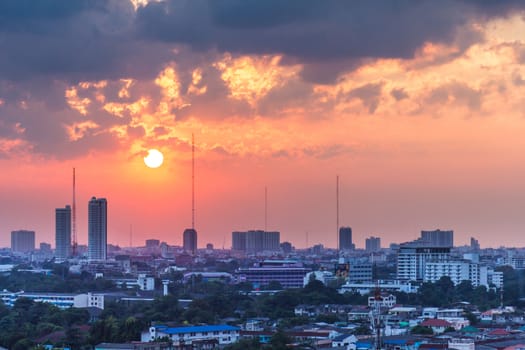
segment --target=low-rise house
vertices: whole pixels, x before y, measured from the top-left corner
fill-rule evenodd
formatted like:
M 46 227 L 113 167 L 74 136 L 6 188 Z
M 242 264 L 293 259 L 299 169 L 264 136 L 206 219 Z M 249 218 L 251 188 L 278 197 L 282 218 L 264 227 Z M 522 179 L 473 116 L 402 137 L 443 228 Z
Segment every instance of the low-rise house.
M 451 325 L 448 321 L 440 319 L 425 319 L 427 320 L 423 321 L 420 325 L 424 327 L 430 328 L 433 330 L 434 334 L 437 334 L 444 333 L 447 328 L 452 326 Z
M 184 344 L 188 345 L 204 341 L 215 340 L 218 345 L 224 345 L 234 343 L 238 341 L 240 334 L 240 328 L 227 325 L 214 325 L 198 326 L 176 327 L 169 327 L 165 325 L 156 325 L 150 327 L 149 330 L 142 333 L 141 338 L 142 342 L 154 341 L 160 338 L 168 337 L 172 341 L 174 345 L 179 345 Z

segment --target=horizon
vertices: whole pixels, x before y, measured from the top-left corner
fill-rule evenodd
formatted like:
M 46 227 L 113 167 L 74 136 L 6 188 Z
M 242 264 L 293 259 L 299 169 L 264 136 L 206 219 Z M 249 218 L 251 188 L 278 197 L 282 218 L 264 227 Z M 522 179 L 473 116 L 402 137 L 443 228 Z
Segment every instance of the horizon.
M 172 245 L 181 245 L 184 228 L 192 227 L 192 139 L 195 135 L 195 222 L 199 248 L 210 242 L 217 247 L 231 245 L 231 231 L 264 228 L 281 232 L 281 239 L 301 248 L 319 243 L 327 247 L 337 247 L 337 224 L 352 227 L 354 242 L 361 247 L 368 236 L 379 236 L 383 245 L 416 239 L 422 230 L 454 230 L 457 245 L 476 237 L 482 247 L 523 246 L 525 191 L 525 98 L 525 3 L 504 0 L 493 3 L 459 0 L 395 4 L 387 0 L 352 2 L 306 0 L 228 1 L 140 0 L 63 1 L 28 7 L 25 1 L 0 1 L 0 31 L 4 55 L 0 58 L 0 194 L 3 201 L 0 207 L 0 246 L 9 246 L 11 230 L 34 230 L 38 241 L 55 244 L 54 209 L 72 204 L 72 169 L 76 168 L 76 213 L 78 244 L 87 244 L 87 203 L 92 196 L 108 199 L 108 243 L 126 247 L 132 226 L 133 243 L 155 237 Z M 146 166 L 144 158 L 152 148 L 162 152 L 164 162 L 158 168 Z M 339 216 L 336 212 L 336 177 L 339 177 Z

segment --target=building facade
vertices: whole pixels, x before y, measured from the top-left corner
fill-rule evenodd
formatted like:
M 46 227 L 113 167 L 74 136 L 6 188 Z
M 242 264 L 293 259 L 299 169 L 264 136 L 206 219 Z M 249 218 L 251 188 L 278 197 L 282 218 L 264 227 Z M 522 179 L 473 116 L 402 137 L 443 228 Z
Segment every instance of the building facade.
M 162 325 L 157 325 L 149 328 L 149 330 L 141 334 L 141 341 L 146 342 L 150 342 L 162 338 L 167 338 L 171 340 L 174 346 L 182 346 L 180 345 L 190 346 L 193 348 L 205 348 L 198 344 L 209 343 L 211 341 L 215 342 L 219 347 L 239 341 L 240 328 L 228 325 L 209 325 L 199 326 L 177 327 L 170 327 Z
M 438 247 L 454 247 L 453 240 L 453 230 L 444 231 L 438 230 L 426 231 L 421 231 L 421 240 L 425 241 L 429 246 Z
M 232 250 L 245 252 L 248 253 L 260 253 L 268 251 L 280 251 L 280 232 L 276 231 L 250 230 L 251 231 L 240 232 L 238 231 L 232 232 Z
M 86 293 L 77 294 L 63 293 L 50 293 L 28 292 L 11 292 L 3 290 L 5 291 L 0 292 L 0 298 L 5 305 L 11 308 L 19 298 L 26 298 L 38 302 L 49 303 L 61 309 L 66 309 L 72 307 L 79 308 L 96 307 L 94 308 L 104 309 L 104 294 Z
M 380 251 L 381 248 L 380 237 L 376 237 L 372 236 L 365 240 L 365 248 L 366 252 L 371 252 L 369 253 Z
M 71 254 L 71 208 L 68 204 L 63 208 L 56 208 L 55 211 L 55 257 L 59 259 L 67 259 Z
M 423 241 L 415 241 L 401 244 L 397 253 L 397 279 L 401 280 L 418 281 L 423 281 L 425 276 L 425 267 L 428 262 L 446 262 L 450 261 L 450 247 L 438 247 L 432 246 Z
M 104 198 L 100 198 L 92 197 L 88 205 L 88 260 L 107 260 L 107 200 Z
M 303 265 L 295 261 L 279 260 L 266 260 L 257 266 L 246 268 L 239 268 L 237 271 L 237 277 L 239 282 L 250 282 L 256 289 L 260 287 L 268 285 L 271 281 L 279 282 L 283 288 L 302 288 L 306 274 L 311 271 L 311 269 L 303 267 Z
M 190 229 L 185 229 L 183 233 L 183 248 L 187 253 L 196 254 L 197 250 L 197 231 L 192 228 L 188 228 Z
M 354 249 L 354 246 L 352 240 L 352 231 L 351 227 L 340 227 L 339 230 L 339 249 L 342 250 L 350 250 Z
M 11 232 L 11 250 L 14 252 L 26 253 L 35 250 L 35 231 L 23 230 L 17 230 Z

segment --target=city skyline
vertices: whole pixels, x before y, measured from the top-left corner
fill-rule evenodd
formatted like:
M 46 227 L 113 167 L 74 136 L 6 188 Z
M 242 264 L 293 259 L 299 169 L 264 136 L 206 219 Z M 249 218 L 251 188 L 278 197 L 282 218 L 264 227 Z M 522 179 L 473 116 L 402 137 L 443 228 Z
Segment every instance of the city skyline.
M 231 231 L 265 230 L 281 232 L 281 241 L 293 242 L 299 248 L 319 243 L 337 248 L 336 180 L 339 176 L 339 226 L 351 226 L 353 241 L 363 248 L 366 237 L 381 237 L 381 245 L 415 240 L 422 230 L 454 230 L 455 245 L 468 244 L 474 236 L 482 247 L 522 246 L 525 221 L 520 209 L 525 207 L 525 138 L 525 100 L 525 3 L 513 1 L 484 2 L 457 0 L 434 2 L 403 2 L 393 7 L 388 0 L 364 2 L 315 1 L 210 1 L 86 0 L 54 2 L 52 9 L 9 0 L 0 2 L 2 46 L 0 66 L 0 194 L 5 202 L 0 207 L 0 246 L 9 246 L 9 232 L 20 229 L 35 231 L 38 242 L 55 243 L 54 209 L 72 202 L 71 168 L 77 169 L 76 215 L 78 244 L 88 244 L 88 201 L 94 195 L 108 198 L 108 243 L 126 246 L 154 238 L 182 247 L 182 232 L 195 221 L 200 249 L 210 242 L 216 247 L 231 246 Z M 148 168 L 143 162 L 150 149 L 158 149 L 164 157 L 160 168 Z M 192 197 L 192 154 L 194 134 L 195 191 Z

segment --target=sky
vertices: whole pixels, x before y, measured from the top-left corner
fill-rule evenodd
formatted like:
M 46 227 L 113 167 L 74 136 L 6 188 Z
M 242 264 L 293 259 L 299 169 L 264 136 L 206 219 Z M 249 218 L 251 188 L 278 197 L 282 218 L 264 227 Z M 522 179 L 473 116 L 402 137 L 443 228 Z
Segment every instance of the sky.
M 456 245 L 469 244 L 471 236 L 478 239 L 482 247 L 523 246 L 525 214 L 525 2 L 517 0 L 402 0 L 346 1 L 324 0 L 155 0 L 2 0 L 0 10 L 0 246 L 10 246 L 10 231 L 20 229 L 36 230 L 36 241 L 54 243 L 55 209 L 72 203 L 72 168 L 76 169 L 77 242 L 87 244 L 87 203 L 92 196 L 108 198 L 108 242 L 122 246 L 143 245 L 145 239 L 156 238 L 176 246 L 182 244 L 182 231 L 191 226 L 192 133 L 195 141 L 195 222 L 199 246 L 231 247 L 231 231 L 265 228 L 265 187 L 267 191 L 266 229 L 281 231 L 281 241 L 289 241 L 299 248 L 319 244 L 336 247 L 336 177 L 339 176 L 339 224 L 352 227 L 355 246 L 363 248 L 365 237 L 379 236 L 383 245 L 416 239 L 424 229 L 454 230 Z M 145 166 L 143 158 L 152 147 L 164 153 L 164 164 L 155 170 Z

